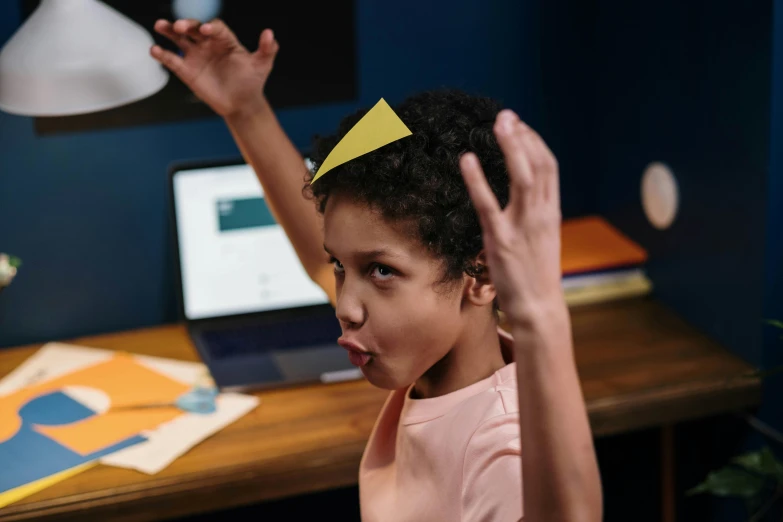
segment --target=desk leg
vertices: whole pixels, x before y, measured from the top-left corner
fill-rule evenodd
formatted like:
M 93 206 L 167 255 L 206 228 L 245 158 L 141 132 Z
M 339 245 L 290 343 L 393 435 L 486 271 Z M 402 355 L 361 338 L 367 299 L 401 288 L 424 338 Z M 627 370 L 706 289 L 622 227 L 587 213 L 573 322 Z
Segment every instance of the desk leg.
M 661 476 L 662 480 L 661 487 L 661 506 L 662 522 L 675 522 L 676 506 L 675 481 L 674 425 L 666 425 L 661 428 Z

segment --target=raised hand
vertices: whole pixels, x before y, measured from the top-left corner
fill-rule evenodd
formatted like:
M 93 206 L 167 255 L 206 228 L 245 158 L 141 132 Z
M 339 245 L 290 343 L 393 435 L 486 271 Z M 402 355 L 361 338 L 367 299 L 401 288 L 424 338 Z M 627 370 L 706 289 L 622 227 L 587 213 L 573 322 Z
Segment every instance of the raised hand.
M 175 74 L 192 90 L 195 95 L 223 117 L 229 117 L 244 111 L 251 111 L 264 102 L 263 88 L 272 69 L 279 46 L 270 28 L 260 34 L 258 50 L 249 52 L 238 40 L 232 31 L 220 19 L 203 24 L 195 20 L 178 20 L 174 23 L 164 20 L 158 20 L 154 27 L 157 32 L 173 41 L 182 52 L 183 56 L 156 46 L 151 47 L 150 54 Z
M 487 182 L 477 157 L 470 152 L 462 156 L 460 165 L 465 182 L 481 223 L 485 253 L 491 278 L 497 290 L 500 307 L 512 323 L 529 320 L 531 314 L 556 310 L 561 311 L 565 308 L 561 284 L 560 241 L 560 229 L 561 217 L 559 191 L 558 166 L 554 156 L 537 133 L 524 123 L 509 109 L 499 113 L 493 130 L 505 157 L 510 180 L 509 204 L 502 210 Z
M 522 447 L 522 475 L 533 480 L 524 480 L 523 497 L 525 520 L 552 520 L 598 522 L 603 516 L 601 481 L 586 409 L 574 357 L 569 315 L 561 285 L 560 240 L 561 215 L 559 197 L 558 165 L 553 155 L 541 138 L 511 111 L 502 111 L 497 118 L 494 130 L 505 157 L 510 180 L 509 204 L 502 210 L 490 188 L 475 154 L 465 154 L 461 159 L 461 170 L 481 223 L 485 253 L 492 281 L 496 288 L 501 308 L 508 318 L 513 336 L 513 355 L 517 365 L 520 436 Z

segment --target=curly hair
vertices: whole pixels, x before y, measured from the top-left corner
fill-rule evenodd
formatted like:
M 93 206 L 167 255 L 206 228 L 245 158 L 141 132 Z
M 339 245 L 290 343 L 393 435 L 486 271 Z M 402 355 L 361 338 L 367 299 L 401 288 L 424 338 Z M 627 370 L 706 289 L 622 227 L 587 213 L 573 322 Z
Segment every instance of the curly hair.
M 413 224 L 419 240 L 438 258 L 444 261 L 444 280 L 454 280 L 462 277 L 463 272 L 476 278 L 484 268 L 475 262 L 482 249 L 481 228 L 459 169 L 459 159 L 463 153 L 470 151 L 476 154 L 483 168 L 489 184 L 502 208 L 508 203 L 509 180 L 503 156 L 493 132 L 494 121 L 502 106 L 488 98 L 472 96 L 457 90 L 438 90 L 412 96 L 393 109 L 412 132 L 411 136 L 398 140 L 337 167 L 311 185 L 309 181 L 329 153 L 342 138 L 369 110 L 363 109 L 343 119 L 336 134 L 324 137 L 316 136 L 310 158 L 314 166 L 306 181 L 305 195 L 315 200 L 319 213 L 324 212 L 330 196 L 337 193 L 368 205 L 379 212 L 385 219 Z

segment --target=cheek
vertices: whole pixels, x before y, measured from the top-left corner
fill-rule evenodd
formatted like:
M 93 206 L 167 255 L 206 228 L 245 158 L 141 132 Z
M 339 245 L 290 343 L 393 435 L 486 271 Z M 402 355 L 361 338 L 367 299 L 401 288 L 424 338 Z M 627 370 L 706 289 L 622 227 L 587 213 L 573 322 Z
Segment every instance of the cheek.
M 403 301 L 388 307 L 385 312 L 370 315 L 374 333 L 378 335 L 381 346 L 389 351 L 389 355 L 404 356 L 409 359 L 421 359 L 424 363 L 434 364 L 452 346 L 461 326 L 461 321 L 458 296 L 437 294 L 430 289 L 427 293 L 416 292 Z
M 368 329 L 380 356 L 375 365 L 369 365 L 364 371 L 365 375 L 373 385 L 388 389 L 397 389 L 411 385 L 447 354 L 457 341 L 463 328 L 460 310 L 461 299 L 459 295 L 436 293 L 429 287 L 415 289 L 409 292 L 396 294 L 393 298 L 379 299 L 368 305 L 369 320 Z

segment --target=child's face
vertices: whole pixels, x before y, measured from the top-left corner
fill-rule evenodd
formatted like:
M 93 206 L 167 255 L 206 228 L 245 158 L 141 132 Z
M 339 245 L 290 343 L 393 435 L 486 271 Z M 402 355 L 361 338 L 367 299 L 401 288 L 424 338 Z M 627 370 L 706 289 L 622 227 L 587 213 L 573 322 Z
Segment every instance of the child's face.
M 443 274 L 442 264 L 414 237 L 401 224 L 389 223 L 367 206 L 334 194 L 328 201 L 324 214 L 325 247 L 332 257 L 335 268 L 337 304 L 336 314 L 343 331 L 340 343 L 348 349 L 354 364 L 360 365 L 364 374 L 373 385 L 388 389 L 399 389 L 412 384 L 448 353 L 462 332 L 462 285 L 437 285 Z M 366 352 L 369 356 L 359 354 L 350 348 Z

